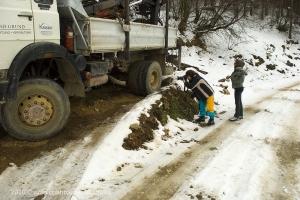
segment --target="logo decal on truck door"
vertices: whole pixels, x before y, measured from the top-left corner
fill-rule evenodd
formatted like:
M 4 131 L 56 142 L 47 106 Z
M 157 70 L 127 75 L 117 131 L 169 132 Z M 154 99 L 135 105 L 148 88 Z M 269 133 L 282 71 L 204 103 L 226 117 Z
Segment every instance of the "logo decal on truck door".
M 40 35 L 52 35 L 52 31 L 53 33 L 52 29 L 53 29 L 52 23 L 49 23 L 41 22 L 40 21 L 39 26 Z

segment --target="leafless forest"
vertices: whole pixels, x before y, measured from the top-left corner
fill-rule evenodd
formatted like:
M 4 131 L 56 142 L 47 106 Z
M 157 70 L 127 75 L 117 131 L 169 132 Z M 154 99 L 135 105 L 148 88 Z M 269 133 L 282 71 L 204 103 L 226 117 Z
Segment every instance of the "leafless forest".
M 178 22 L 178 29 L 182 35 L 188 29 L 192 31 L 195 36 L 190 45 L 196 45 L 205 48 L 205 36 L 210 33 L 218 31 L 221 31 L 231 37 L 238 38 L 240 34 L 233 27 L 233 25 L 238 25 L 241 19 L 247 18 L 248 19 L 257 21 L 258 25 L 262 21 L 267 22 L 268 26 L 277 28 L 281 32 L 285 32 L 290 40 L 291 39 L 299 34 L 300 16 L 300 0 L 191 0 L 187 1 L 177 0 L 170 0 L 171 13 L 174 20 Z

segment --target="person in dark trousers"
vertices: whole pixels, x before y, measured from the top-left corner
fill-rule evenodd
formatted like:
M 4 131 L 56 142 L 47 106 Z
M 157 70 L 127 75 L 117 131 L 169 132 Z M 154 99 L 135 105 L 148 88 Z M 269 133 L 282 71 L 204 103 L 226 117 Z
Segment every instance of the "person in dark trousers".
M 214 91 L 212 87 L 208 84 L 206 80 L 193 70 L 188 70 L 185 75 L 186 79 L 187 80 L 183 79 L 183 81 L 185 86 L 193 91 L 194 96 L 198 99 L 199 103 L 199 109 L 200 117 L 195 121 L 201 122 L 205 122 L 205 117 L 206 113 L 210 118 L 207 123 L 206 126 L 210 126 L 215 124 L 214 119 L 215 115 L 214 110 Z
M 230 118 L 229 121 L 237 121 L 243 119 L 243 113 L 242 94 L 243 90 L 244 92 L 244 87 L 243 85 L 245 77 L 247 74 L 247 73 L 243 68 L 245 64 L 243 60 L 236 59 L 234 63 L 234 70 L 231 75 L 226 78 L 230 78 L 232 83 L 232 88 L 234 89 L 235 107 L 236 105 L 234 117 Z

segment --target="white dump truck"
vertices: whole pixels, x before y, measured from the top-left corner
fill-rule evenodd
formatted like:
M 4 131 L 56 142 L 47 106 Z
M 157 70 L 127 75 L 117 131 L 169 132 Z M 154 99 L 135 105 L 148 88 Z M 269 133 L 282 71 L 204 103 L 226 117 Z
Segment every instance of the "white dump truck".
M 178 48 L 176 29 L 168 27 L 168 1 L 150 0 L 131 1 L 127 0 L 0 0 L 0 7 L 0 116 L 0 120 L 5 130 L 11 135 L 19 140 L 36 141 L 47 139 L 60 131 L 68 120 L 70 109 L 69 96 L 76 96 L 84 97 L 87 88 L 92 88 L 105 83 L 109 80 L 115 83 L 128 86 L 131 92 L 137 95 L 147 95 L 160 89 L 163 75 L 171 74 L 173 69 L 166 66 L 166 61 L 168 50 Z M 159 16 L 160 8 L 163 4 L 166 8 L 166 21 L 163 26 Z M 135 9 L 135 16 L 142 16 L 133 20 L 132 13 Z

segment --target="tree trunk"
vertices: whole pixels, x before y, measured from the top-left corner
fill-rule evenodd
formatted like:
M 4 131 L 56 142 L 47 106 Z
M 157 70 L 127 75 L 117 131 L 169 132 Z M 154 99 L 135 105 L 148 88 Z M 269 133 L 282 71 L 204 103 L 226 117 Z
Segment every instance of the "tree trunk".
M 284 0 L 281 0 L 280 3 L 280 9 L 281 17 L 285 16 L 284 15 Z
M 195 7 L 196 16 L 195 14 L 194 24 L 197 24 L 200 18 L 200 14 L 199 5 L 200 1 L 199 3 L 200 0 L 196 0 L 195 3 L 196 4 Z
M 290 12 L 290 17 L 289 15 L 290 19 L 289 34 L 289 39 L 292 39 L 292 33 L 293 19 L 294 11 L 293 6 L 294 8 L 293 3 L 294 0 L 289 0 L 291 1 Z
M 264 4 L 265 10 L 265 16 L 268 16 L 269 12 L 269 4 L 268 0 L 265 0 L 265 6 Z
M 173 16 L 173 17 L 177 22 L 179 19 L 179 14 L 178 7 L 179 7 L 177 2 L 174 1 L 176 0 L 171 0 L 170 3 L 170 11 L 172 12 Z
M 239 15 L 239 6 L 240 0 L 236 0 L 234 6 L 234 17 L 237 19 Z
M 204 6 L 206 7 L 208 4 L 208 0 L 204 0 Z
M 253 0 L 250 0 L 250 16 L 253 16 Z
M 295 1 L 294 10 L 294 12 L 298 14 L 299 16 L 300 14 L 300 2 L 299 1 Z
M 265 1 L 264 0 L 260 1 L 262 2 L 261 9 L 261 20 L 264 20 L 264 13 L 265 5 Z
M 276 22 L 278 22 L 280 17 L 280 13 L 281 5 L 280 7 L 281 3 L 280 0 L 277 5 L 276 3 L 276 8 L 275 13 L 276 17 L 275 15 L 276 19 Z
M 247 6 L 248 0 L 244 0 L 244 9 L 243 16 L 246 16 L 247 10 Z
M 180 10 L 179 8 L 180 14 L 180 22 L 178 26 L 178 29 L 182 35 L 186 29 L 188 20 L 190 13 L 190 3 L 182 1 L 180 3 Z

